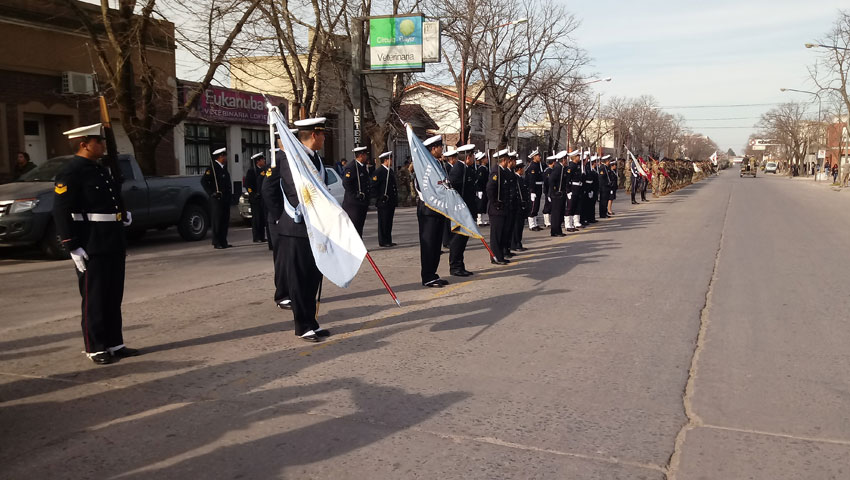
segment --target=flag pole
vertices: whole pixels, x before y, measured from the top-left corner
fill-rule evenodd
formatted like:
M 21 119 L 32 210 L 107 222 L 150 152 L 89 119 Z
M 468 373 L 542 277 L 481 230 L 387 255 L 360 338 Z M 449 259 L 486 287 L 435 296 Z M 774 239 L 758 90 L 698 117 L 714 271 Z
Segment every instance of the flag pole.
M 497 260 L 491 249 L 482 236 L 481 240 L 483 244 L 487 250 L 492 260 Z
M 371 257 L 371 256 L 367 251 L 366 257 L 374 270 L 392 298 L 394 300 L 398 307 L 401 307 L 401 304 L 397 297 L 395 293 L 384 277 L 375 263 Z

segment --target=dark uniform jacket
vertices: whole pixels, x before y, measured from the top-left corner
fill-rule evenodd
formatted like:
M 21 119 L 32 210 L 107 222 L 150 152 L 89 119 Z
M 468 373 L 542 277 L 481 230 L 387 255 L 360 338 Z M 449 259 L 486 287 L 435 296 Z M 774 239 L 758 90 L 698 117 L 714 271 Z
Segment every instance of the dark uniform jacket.
M 542 192 L 544 175 L 542 169 L 542 164 L 537 162 L 532 161 L 528 166 L 524 176 L 528 189 L 539 197 Z
M 372 178 L 374 189 L 374 196 L 376 199 L 376 207 L 394 207 L 398 205 L 398 190 L 395 172 L 383 166 L 379 166 Z
M 477 172 L 474 166 L 469 168 L 464 162 L 459 162 L 453 166 L 449 175 L 449 181 L 453 188 L 460 193 L 464 201 L 471 213 L 476 212 L 477 197 L 476 194 Z
M 578 163 L 568 162 L 565 168 L 564 181 L 569 183 L 570 187 L 576 187 L 575 183 L 576 184 L 583 184 L 583 175 L 581 172 L 581 165 Z M 565 186 L 565 192 L 566 190 L 566 184 Z
M 229 172 L 215 161 L 213 161 L 211 167 L 207 167 L 201 181 L 201 183 L 206 192 L 211 196 L 217 191 L 221 192 L 221 201 L 226 204 L 230 203 L 232 195 L 232 189 L 231 178 Z M 212 174 L 213 170 L 215 171 L 215 179 Z M 219 186 L 217 190 L 216 185 Z
M 271 223 L 276 223 L 284 213 L 283 200 L 283 195 L 280 186 L 280 165 L 286 161 L 281 151 L 275 152 L 276 160 L 276 166 L 272 168 L 268 168 L 265 173 L 265 178 L 260 189 L 263 202 L 268 218 L 272 219 Z
M 595 170 L 586 167 L 586 172 L 584 178 L 584 186 L 583 190 L 585 193 L 585 198 L 590 198 L 587 194 L 589 193 L 595 196 L 597 195 L 599 186 L 599 176 Z
M 567 168 L 559 162 L 556 162 L 553 168 L 552 168 L 548 177 L 547 186 L 547 195 L 552 199 L 564 197 L 569 189 L 568 186 L 569 186 L 567 178 Z
M 352 161 L 347 164 L 344 171 L 342 180 L 345 191 L 343 205 L 358 206 L 365 208 L 369 206 L 369 198 L 372 192 L 372 185 L 367 167 L 365 165 L 361 165 L 356 161 Z
M 500 166 L 497 166 L 491 171 L 486 188 L 487 195 L 489 200 L 488 209 L 488 215 L 503 216 L 507 215 L 512 206 L 511 185 L 513 179 L 509 174 L 512 173 Z
M 281 157 L 276 157 L 276 162 L 283 161 L 278 164 L 280 180 L 277 183 L 282 190 L 282 194 L 281 201 L 284 197 L 293 208 L 297 208 L 300 204 L 292 175 L 288 163 L 283 156 L 282 152 L 276 152 L 281 153 Z M 302 218 L 298 224 L 284 209 L 278 220 L 278 227 L 281 235 L 295 237 L 308 237 L 305 223 Z M 322 160 L 318 153 L 313 152 L 308 154 L 317 170 L 322 171 Z M 268 183 L 272 183 L 273 173 L 271 177 L 267 178 Z
M 528 216 L 532 207 L 532 203 L 530 199 L 530 189 L 527 181 L 525 177 L 515 174 L 515 181 L 517 192 L 517 208 L 522 217 Z
M 74 156 L 55 178 L 53 217 L 59 237 L 69 252 L 81 247 L 89 254 L 125 253 L 126 243 L 123 223 L 119 221 L 102 222 L 74 221 L 71 214 L 85 215 L 94 213 L 120 215 L 122 220 L 126 214 L 121 192 L 121 186 L 113 178 L 109 170 L 101 164 L 80 156 Z
M 543 172 L 542 176 L 543 178 L 543 187 L 542 192 L 544 196 L 549 196 L 549 184 L 550 178 L 554 167 L 547 166 Z
M 251 167 L 246 173 L 245 178 L 245 187 L 248 192 L 250 201 L 254 201 L 261 198 L 262 185 L 266 175 L 267 169 L 260 170 L 255 167 Z

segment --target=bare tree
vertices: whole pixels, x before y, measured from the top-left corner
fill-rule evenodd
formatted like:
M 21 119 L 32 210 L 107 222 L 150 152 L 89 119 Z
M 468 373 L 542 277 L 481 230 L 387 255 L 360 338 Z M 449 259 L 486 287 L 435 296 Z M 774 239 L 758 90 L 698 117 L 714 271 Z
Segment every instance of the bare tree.
M 850 111 L 850 64 L 850 11 L 840 11 L 839 15 L 830 31 L 820 40 L 820 44 L 825 46 L 825 53 L 821 54 L 816 63 L 809 68 L 810 76 L 821 92 L 825 92 L 829 95 L 839 99 L 844 105 L 844 110 Z M 844 122 L 850 129 L 850 115 Z
M 812 124 L 807 118 L 806 105 L 801 103 L 789 102 L 780 105 L 763 114 L 757 125 L 766 137 L 776 140 L 782 146 L 790 164 L 802 165 L 812 134 Z
M 261 0 L 161 0 L 117 0 L 117 9 L 110 9 L 108 0 L 101 0 L 98 12 L 73 0 L 62 0 L 74 13 L 84 26 L 100 67 L 99 72 L 107 87 L 107 95 L 118 105 L 118 114 L 132 144 L 139 164 L 146 173 L 156 173 L 156 150 L 163 138 L 182 122 L 197 104 L 203 91 L 209 86 L 246 24 L 252 17 Z M 169 32 L 168 18 L 161 12 L 170 12 L 180 16 L 188 15 L 195 19 L 200 19 L 198 28 L 172 31 L 175 41 L 206 62 L 206 68 L 199 82 L 184 94 L 183 101 L 172 111 L 175 88 L 151 60 L 150 38 L 154 30 Z

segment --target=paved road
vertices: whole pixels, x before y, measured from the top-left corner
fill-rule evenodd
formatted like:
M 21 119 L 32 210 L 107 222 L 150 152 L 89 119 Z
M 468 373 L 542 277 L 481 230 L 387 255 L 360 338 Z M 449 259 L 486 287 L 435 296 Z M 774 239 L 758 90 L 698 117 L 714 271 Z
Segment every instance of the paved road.
M 266 247 L 250 244 L 247 230 L 234 233 L 238 247 L 224 251 L 163 239 L 131 250 L 124 308 L 127 342 L 148 354 L 105 367 L 93 367 L 82 355 L 72 271 L 66 262 L 1 261 L 3 318 L 0 323 L 0 477 L 107 478 L 374 478 L 823 479 L 850 477 L 850 379 L 847 230 L 850 194 L 783 178 L 742 179 L 728 172 L 661 199 L 630 208 L 619 198 L 619 216 L 578 234 L 556 240 L 542 233 L 526 235 L 529 250 L 508 267 L 490 266 L 482 246 L 468 251 L 468 268 L 477 274 L 438 291 L 419 286 L 415 215 L 408 209 L 397 214 L 397 248 L 376 250 L 373 256 L 400 295 L 404 308 L 396 308 L 366 266 L 347 291 L 326 283 L 320 322 L 336 334 L 323 344 L 304 344 L 292 335 L 290 317 L 270 303 L 271 265 Z M 374 216 L 367 221 L 367 245 L 376 245 Z M 439 273 L 448 276 L 445 257 Z

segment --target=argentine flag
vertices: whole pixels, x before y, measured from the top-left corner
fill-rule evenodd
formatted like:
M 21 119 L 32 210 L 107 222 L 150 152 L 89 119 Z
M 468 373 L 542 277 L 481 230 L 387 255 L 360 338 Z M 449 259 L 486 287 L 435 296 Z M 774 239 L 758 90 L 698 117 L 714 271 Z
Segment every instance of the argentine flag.
M 318 268 L 325 277 L 341 288 L 347 288 L 357 273 L 368 251 L 350 219 L 326 188 L 325 184 L 302 145 L 290 131 L 278 107 L 270 107 L 269 112 L 269 122 L 276 125 L 288 165 L 296 188 L 299 201 L 297 209 L 301 214 L 307 230 L 311 250 Z

